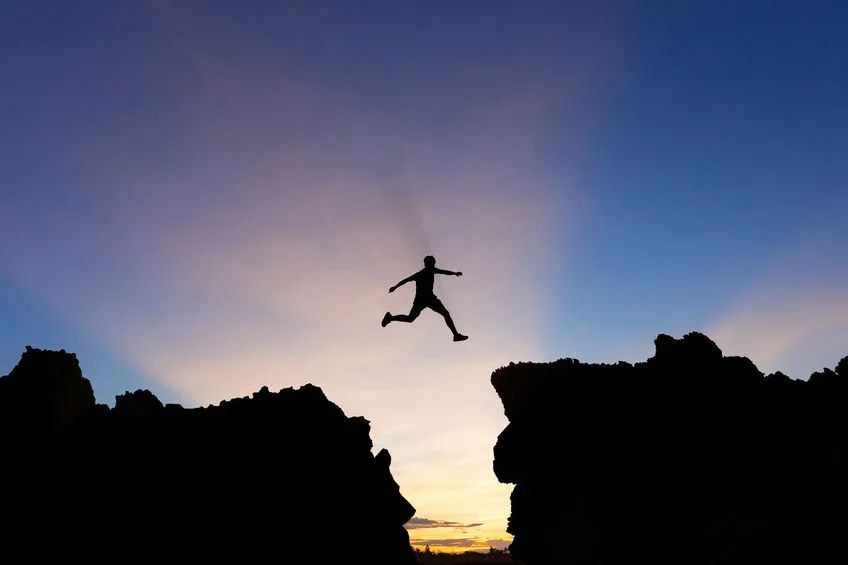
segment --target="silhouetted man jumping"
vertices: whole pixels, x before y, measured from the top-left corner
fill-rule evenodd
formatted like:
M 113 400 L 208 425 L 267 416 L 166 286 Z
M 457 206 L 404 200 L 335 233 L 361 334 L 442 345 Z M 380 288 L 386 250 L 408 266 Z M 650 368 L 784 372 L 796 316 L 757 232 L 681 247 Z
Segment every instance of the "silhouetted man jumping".
M 384 327 L 393 321 L 404 322 L 413 322 L 420 314 L 424 308 L 429 308 L 442 315 L 453 334 L 453 341 L 462 341 L 469 338 L 458 332 L 448 311 L 442 303 L 433 293 L 434 279 L 435 274 L 462 276 L 462 272 L 455 272 L 435 268 L 436 259 L 432 256 L 425 256 L 424 261 L 425 268 L 401 281 L 389 289 L 390 294 L 407 282 L 416 281 L 416 292 L 413 304 L 408 315 L 393 315 L 387 311 L 380 324 Z

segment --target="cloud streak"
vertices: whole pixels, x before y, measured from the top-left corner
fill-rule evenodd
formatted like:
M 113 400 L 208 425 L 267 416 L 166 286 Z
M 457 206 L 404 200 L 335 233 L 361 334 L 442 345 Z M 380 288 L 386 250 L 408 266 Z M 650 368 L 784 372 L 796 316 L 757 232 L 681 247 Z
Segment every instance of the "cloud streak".
M 807 359 L 799 359 L 799 349 L 818 346 L 831 347 L 837 336 L 848 336 L 848 293 L 840 289 L 807 289 L 806 294 L 788 296 L 751 304 L 718 323 L 712 331 L 718 343 L 731 352 L 744 351 L 760 366 L 770 372 L 779 370 L 794 359 L 802 361 L 795 365 L 797 377 L 807 377 L 816 366 L 810 366 L 809 370 L 799 369 L 799 365 L 807 363 Z M 831 356 L 840 354 L 837 349 Z
M 779 255 L 768 268 L 762 269 L 762 274 L 707 330 L 727 354 L 747 355 L 765 372 L 783 371 L 797 378 L 805 378 L 828 362 L 834 365 L 845 353 L 845 345 L 848 341 L 848 293 L 842 284 L 834 284 L 835 279 L 841 282 L 847 274 L 842 245 L 816 228 L 812 230 Z M 817 249 L 816 254 L 809 254 L 808 249 Z
M 434 550 L 452 550 L 456 549 L 475 550 L 488 550 L 489 548 L 502 549 L 507 549 L 511 541 L 506 539 L 498 538 L 477 538 L 464 537 L 460 538 L 411 538 L 412 545 L 421 548 L 428 546 Z
M 482 526 L 483 522 L 475 523 L 470 523 L 464 524 L 459 522 L 440 520 L 434 520 L 426 518 L 413 517 L 405 525 L 406 529 L 444 528 L 470 528 Z

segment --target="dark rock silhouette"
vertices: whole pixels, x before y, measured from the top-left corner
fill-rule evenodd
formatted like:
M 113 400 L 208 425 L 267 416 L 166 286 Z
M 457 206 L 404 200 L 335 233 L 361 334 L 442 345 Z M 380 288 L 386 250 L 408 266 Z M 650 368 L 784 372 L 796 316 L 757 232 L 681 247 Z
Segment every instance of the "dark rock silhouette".
M 417 562 L 403 526 L 415 510 L 403 497 L 389 470 L 390 456 L 384 449 L 373 457 L 369 422 L 362 417 L 348 417 L 314 385 L 272 393 L 266 387 L 247 398 L 238 398 L 205 408 L 188 409 L 162 403 L 148 390 L 118 396 L 114 409 L 95 404 L 92 389 L 73 354 L 27 348 L 19 364 L 0 381 L 0 423 L 3 440 L 0 474 L 3 502 L 0 522 L 4 553 L 23 548 L 28 561 L 46 557 L 98 556 L 113 559 L 230 559 L 292 563 L 344 563 L 353 550 L 366 548 L 371 562 L 396 565 Z
M 748 358 L 723 357 L 719 348 L 703 334 L 692 333 L 679 340 L 661 334 L 656 340 L 656 355 L 643 363 L 585 364 L 570 358 L 550 363 L 513 363 L 494 372 L 491 380 L 502 400 L 509 423 L 494 448 L 494 470 L 501 482 L 515 483 L 509 529 L 514 536 L 513 555 L 530 565 L 564 563 L 613 564 L 848 563 L 848 358 L 842 359 L 836 369 L 815 373 L 808 381 L 793 380 L 780 373 L 764 376 Z

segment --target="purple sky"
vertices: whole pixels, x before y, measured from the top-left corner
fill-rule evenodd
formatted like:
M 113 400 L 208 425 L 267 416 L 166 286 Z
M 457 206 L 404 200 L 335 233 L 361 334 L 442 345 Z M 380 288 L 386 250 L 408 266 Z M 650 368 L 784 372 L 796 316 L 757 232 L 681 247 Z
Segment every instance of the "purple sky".
M 374 444 L 392 451 L 394 475 L 421 518 L 460 525 L 412 530 L 414 538 L 484 544 L 504 539 L 510 487 L 498 484 L 491 472 L 491 447 L 506 422 L 487 377 L 508 361 L 577 357 L 588 361 L 640 360 L 651 354 L 655 334 L 706 331 L 729 353 L 747 354 L 763 369 L 803 377 L 848 353 L 848 301 L 844 219 L 848 126 L 844 3 L 657 3 L 539 3 L 90 2 L 85 4 L 10 2 L 0 6 L 0 191 L 0 308 L 0 361 L 10 370 L 26 344 L 76 351 L 101 403 L 126 389 L 151 388 L 165 400 L 200 405 L 258 390 L 315 383 L 349 414 L 371 419 Z M 436 290 L 470 341 L 455 345 L 439 317 L 427 311 L 412 326 L 378 326 L 384 311 L 403 312 L 412 302 L 409 286 L 389 296 L 386 288 L 417 269 L 426 253 L 465 277 L 439 279 Z

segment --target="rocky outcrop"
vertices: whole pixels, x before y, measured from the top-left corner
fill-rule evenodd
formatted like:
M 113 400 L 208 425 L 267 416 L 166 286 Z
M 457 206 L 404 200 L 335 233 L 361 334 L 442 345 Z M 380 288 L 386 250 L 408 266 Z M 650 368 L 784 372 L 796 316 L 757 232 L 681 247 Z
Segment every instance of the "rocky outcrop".
M 83 378 L 75 355 L 28 348 L 17 367 L 0 381 L 0 427 L 4 439 L 1 475 L 3 552 L 25 548 L 28 560 L 59 556 L 117 560 L 158 559 L 236 559 L 240 562 L 347 563 L 352 552 L 367 548 L 370 562 L 393 564 L 416 563 L 403 524 L 415 514 L 390 474 L 390 455 L 384 450 L 372 456 L 369 422 L 362 417 L 348 417 L 314 385 L 272 393 L 266 387 L 248 398 L 238 398 L 205 408 L 186 409 L 178 405 L 163 405 L 149 390 L 119 395 L 113 409 L 95 403 L 90 382 Z
M 643 363 L 587 364 L 569 358 L 550 363 L 513 363 L 494 372 L 491 381 L 502 400 L 509 423 L 495 446 L 494 470 L 501 482 L 514 483 L 509 531 L 515 536 L 512 553 L 529 565 L 565 563 L 616 564 L 848 563 L 845 541 L 848 524 L 848 357 L 833 370 L 813 374 L 808 381 L 793 380 L 780 373 L 764 376 L 748 358 L 726 357 L 709 338 L 695 332 L 677 340 L 662 334 L 656 340 L 656 355 Z

